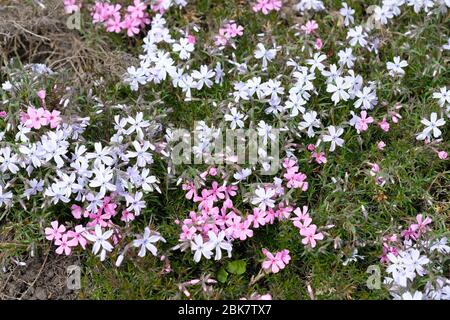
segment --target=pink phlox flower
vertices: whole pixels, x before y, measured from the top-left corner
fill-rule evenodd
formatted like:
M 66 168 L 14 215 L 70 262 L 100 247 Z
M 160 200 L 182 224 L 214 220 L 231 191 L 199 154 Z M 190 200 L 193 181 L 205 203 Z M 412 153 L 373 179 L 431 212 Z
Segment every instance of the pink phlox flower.
M 218 199 L 225 199 L 225 195 L 224 192 L 226 191 L 226 187 L 222 186 L 219 186 L 218 182 L 214 181 L 213 183 L 212 181 L 212 189 L 208 191 L 210 196 L 212 197 L 213 201 L 215 201 Z
M 147 6 L 147 5 L 140 0 L 134 0 L 134 5 L 129 5 L 127 8 L 127 12 L 134 18 L 142 18 L 144 15 L 145 10 L 146 12 Z
M 71 247 L 73 247 L 77 245 L 77 240 L 73 239 L 73 238 L 69 240 L 69 238 L 68 234 L 63 234 L 61 238 L 55 240 L 55 245 L 59 247 L 56 249 L 56 253 L 60 255 L 64 253 L 66 256 L 70 255 L 72 251 Z
M 281 251 L 277 253 L 277 254 L 281 260 L 286 265 L 290 262 L 291 258 L 289 254 L 289 250 L 285 249 Z
M 140 19 L 133 18 L 131 15 L 125 15 L 125 17 L 123 21 L 122 22 L 122 28 L 127 30 L 127 34 L 130 38 L 131 37 L 140 33 L 140 23 L 141 23 Z
M 46 239 L 52 241 L 52 240 L 56 240 L 61 238 L 63 233 L 66 231 L 66 227 L 63 225 L 59 225 L 58 221 L 52 221 L 51 224 L 51 228 L 47 227 L 44 231 L 46 236 Z
M 81 219 L 83 214 L 84 214 L 84 210 L 83 208 L 75 204 L 71 206 L 71 212 L 74 218 L 77 219 Z
M 253 214 L 249 215 L 248 218 L 252 223 L 253 221 L 253 228 L 260 228 L 258 227 L 263 226 L 266 224 L 266 220 L 267 212 L 259 209 L 260 208 L 253 208 Z
M 374 122 L 374 120 L 371 116 L 367 117 L 367 113 L 366 111 L 362 111 L 357 123 L 356 123 L 355 127 L 357 130 L 358 134 L 367 130 L 369 124 Z
M 192 182 L 187 182 L 182 185 L 182 189 L 185 191 L 187 191 L 186 196 L 185 194 L 186 199 L 192 199 L 195 195 L 196 197 L 196 188 L 194 183 Z
M 114 17 L 110 17 L 106 22 L 106 30 L 109 32 L 120 33 L 122 30 L 122 21 L 120 16 L 112 16 Z
M 97 1 L 94 6 L 92 10 L 91 15 L 93 19 L 93 23 L 102 23 L 108 20 L 110 16 L 110 6 L 109 4 Z
M 242 36 L 244 28 L 241 26 L 231 21 L 225 25 L 224 28 L 224 34 L 226 38 L 234 38 L 238 36 Z
M 75 246 L 80 245 L 84 250 L 86 247 L 87 241 L 84 237 L 83 235 L 85 231 L 85 228 L 81 225 L 77 225 L 74 230 L 69 230 L 67 234 L 68 234 L 68 236 L 72 238 L 73 242 L 70 242 L 74 244 L 73 246 Z
M 64 0 L 64 9 L 67 14 L 71 14 L 71 13 L 79 11 L 81 4 L 77 4 L 77 0 Z
M 119 220 L 126 222 L 130 222 L 134 220 L 135 218 L 134 214 L 130 212 L 127 210 L 123 210 L 121 215 L 121 219 Z
M 311 156 L 315 161 L 319 164 L 327 163 L 327 159 L 324 152 L 322 151 L 318 153 L 317 152 L 313 152 Z
M 427 232 L 429 229 L 428 225 L 432 222 L 431 218 L 427 217 L 424 220 L 422 214 L 419 214 L 416 216 L 417 224 L 411 224 L 410 229 L 414 231 L 419 231 L 417 232 L 423 233 Z
M 21 118 L 26 119 L 24 125 L 29 128 L 39 129 L 43 126 L 46 126 L 48 123 L 47 117 L 45 115 L 45 111 L 42 107 L 37 109 L 36 109 L 32 107 L 28 107 L 27 111 L 27 115 Z
M 294 209 L 293 208 L 289 206 L 285 207 L 280 205 L 278 209 L 275 214 L 278 219 L 280 220 L 289 219 L 289 218 L 291 214 Z
M 200 210 L 205 207 L 211 207 L 214 201 L 212 196 L 211 198 L 209 191 L 206 189 L 202 189 L 201 194 L 201 196 L 194 196 L 193 201 L 196 202 L 200 202 L 198 206 L 199 211 Z
M 98 224 L 102 227 L 106 227 L 108 225 L 108 221 L 111 219 L 111 215 L 103 212 L 102 208 L 99 208 L 96 213 L 89 213 L 89 217 L 91 220 L 87 225 L 89 228 Z
M 225 186 L 225 192 L 228 198 L 229 197 L 233 197 L 237 195 L 238 186 L 234 185 L 227 185 L 229 186 Z
M 406 240 L 412 239 L 413 240 L 417 240 L 420 235 L 420 233 L 416 230 L 412 230 L 409 226 L 409 228 L 401 232 L 401 236 Z
M 196 227 L 184 225 L 182 227 L 182 232 L 180 236 L 180 240 L 192 240 L 194 237 L 197 231 Z
M 261 11 L 264 15 L 266 15 L 272 10 L 272 6 L 270 2 L 270 0 L 257 0 L 256 4 L 252 7 L 253 12 L 257 12 Z
M 249 221 L 248 219 L 242 223 L 240 223 L 236 224 L 235 229 L 234 237 L 237 238 L 238 238 L 242 241 L 246 240 L 248 236 L 249 238 L 253 236 L 253 230 L 250 229 L 250 227 L 251 221 Z
M 47 120 L 47 122 L 50 126 L 50 128 L 54 129 L 58 127 L 61 124 L 62 120 L 60 116 L 61 112 L 56 110 L 51 111 L 53 112 L 46 111 L 45 116 Z
M 266 210 L 266 219 L 265 217 L 266 223 L 271 224 L 273 224 L 275 220 L 276 216 L 276 212 L 271 208 L 268 208 L 267 212 Z
M 290 256 L 288 260 L 287 256 L 289 256 L 288 251 L 286 256 L 286 254 L 281 254 L 281 252 L 277 252 L 275 255 L 268 251 L 267 249 L 263 248 L 262 251 L 263 253 L 266 257 L 262 264 L 262 268 L 267 271 L 270 272 L 277 273 L 281 270 L 285 268 L 286 264 L 283 260 L 283 259 L 290 261 Z
M 287 187 L 290 188 L 297 189 L 301 189 L 302 191 L 306 191 L 308 188 L 308 182 L 305 181 L 307 177 L 306 175 L 300 172 L 295 174 L 289 179 L 288 180 Z
M 196 42 L 196 37 L 193 35 L 189 34 L 187 37 L 189 45 L 190 44 L 195 44 Z
M 319 26 L 315 20 L 309 20 L 311 21 L 307 21 L 306 24 L 301 26 L 301 30 L 305 32 L 306 34 L 310 34 L 314 32 L 318 29 Z
M 386 119 L 386 117 L 384 117 L 382 121 L 378 123 L 378 124 L 383 131 L 388 132 L 390 130 L 390 126 Z
M 113 202 L 111 197 L 108 196 L 103 199 L 103 209 L 104 213 L 110 215 L 111 217 L 116 215 L 116 212 L 117 204 Z
M 300 229 L 300 234 L 304 237 L 301 242 L 305 245 L 310 245 L 313 249 L 316 245 L 316 240 L 322 240 L 324 237 L 322 233 L 321 232 L 317 233 L 316 232 L 317 226 L 313 224 L 305 228 Z
M 317 50 L 321 50 L 323 46 L 323 42 L 321 38 L 317 38 L 315 42 L 315 49 Z
M 446 160 L 448 157 L 448 153 L 445 151 L 438 151 L 438 154 L 437 152 L 439 159 L 443 160 Z

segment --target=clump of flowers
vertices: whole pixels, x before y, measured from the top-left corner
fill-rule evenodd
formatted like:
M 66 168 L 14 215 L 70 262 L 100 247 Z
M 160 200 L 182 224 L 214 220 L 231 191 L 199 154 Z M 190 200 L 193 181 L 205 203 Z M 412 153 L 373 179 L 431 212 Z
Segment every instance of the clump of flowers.
M 105 2 L 97 1 L 92 10 L 91 14 L 94 24 L 101 23 L 106 29 L 106 31 L 111 32 L 119 33 L 123 31 L 130 37 L 134 36 L 140 33 L 143 28 L 150 23 L 150 18 L 148 12 L 148 4 L 140 0 L 134 0 L 133 5 L 129 5 L 124 12 L 121 12 L 122 6 L 119 4 L 112 4 Z
M 220 260 L 223 255 L 222 250 L 226 251 L 231 258 L 232 242 L 238 240 L 243 241 L 254 236 L 254 229 L 256 229 L 267 224 L 272 224 L 277 220 L 283 221 L 289 218 L 292 210 L 299 216 L 293 219 L 295 226 L 299 228 L 303 244 L 315 247 L 317 240 L 323 240 L 323 234 L 316 232 L 317 226 L 312 223 L 306 210 L 302 215 L 299 210 L 286 205 L 283 201 L 276 203 L 278 199 L 285 193 L 282 179 L 275 178 L 275 182 L 262 187 L 258 187 L 254 192 L 255 196 L 251 199 L 251 204 L 256 205 L 251 214 L 244 214 L 235 206 L 233 199 L 237 194 L 238 187 L 228 183 L 226 179 L 227 173 L 212 167 L 207 171 L 201 174 L 199 178 L 194 181 L 186 181 L 182 187 L 186 192 L 186 198 L 197 204 L 197 210 L 189 212 L 189 217 L 178 223 L 181 227 L 182 232 L 179 238 L 180 244 L 174 248 L 183 250 L 190 249 L 194 254 L 194 261 L 199 262 L 202 258 Z M 285 159 L 284 164 L 286 171 L 283 176 L 288 189 L 299 189 L 305 192 L 308 188 L 305 174 L 299 172 L 297 162 L 292 159 Z M 220 176 L 223 181 L 217 181 Z
M 445 256 L 450 253 L 450 247 L 447 245 L 448 239 L 445 237 L 438 239 L 434 239 L 429 233 L 432 220 L 428 217 L 418 214 L 415 222 L 410 224 L 407 229 L 402 231 L 400 237 L 396 234 L 387 236 L 383 238 L 383 253 L 381 260 L 386 266 L 386 272 L 390 275 L 384 278 L 384 282 L 394 299 L 414 300 L 450 299 L 450 280 L 444 277 L 442 268 L 440 267 Z M 420 284 L 426 281 L 425 285 Z
M 229 44 L 230 45 L 234 48 L 235 48 L 235 46 L 232 40 L 243 35 L 244 28 L 240 25 L 239 25 L 235 22 L 236 21 L 230 20 L 222 26 L 219 30 L 219 34 L 215 36 L 215 41 L 216 46 L 221 47 L 223 47 Z
M 71 14 L 79 11 L 82 5 L 82 1 L 80 0 L 64 0 L 64 7 L 65 11 L 67 14 Z
M 267 15 L 272 11 L 278 11 L 281 9 L 282 5 L 282 1 L 280 0 L 257 0 L 257 2 L 252 6 L 252 10 L 255 12 L 261 12 L 265 15 Z

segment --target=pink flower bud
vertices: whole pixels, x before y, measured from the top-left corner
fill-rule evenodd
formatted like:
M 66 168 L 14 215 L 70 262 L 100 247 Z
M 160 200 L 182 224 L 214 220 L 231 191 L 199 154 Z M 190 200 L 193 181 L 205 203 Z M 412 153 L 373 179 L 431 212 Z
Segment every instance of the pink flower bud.
M 44 90 L 39 90 L 37 93 L 38 96 L 42 101 L 45 100 L 46 96 L 46 91 Z
M 438 157 L 443 160 L 446 160 L 448 157 L 448 153 L 444 151 L 439 151 L 438 153 Z
M 193 44 L 197 43 L 196 42 L 196 37 L 193 35 L 188 35 L 187 40 L 188 38 L 188 43 Z
M 323 43 L 321 39 L 319 38 L 317 38 L 315 43 L 315 47 L 317 50 L 321 50 L 322 46 L 323 48 Z
M 384 149 L 386 145 L 384 141 L 380 141 L 379 143 L 378 141 L 377 148 L 380 150 L 384 150 Z

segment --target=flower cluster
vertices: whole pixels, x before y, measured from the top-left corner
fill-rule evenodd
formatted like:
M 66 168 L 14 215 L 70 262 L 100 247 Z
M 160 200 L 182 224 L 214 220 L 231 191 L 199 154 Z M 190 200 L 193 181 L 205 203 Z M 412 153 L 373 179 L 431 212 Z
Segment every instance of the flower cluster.
M 413 300 L 446 299 L 450 299 L 450 280 L 445 278 L 441 267 L 443 258 L 450 253 L 450 248 L 447 244 L 448 240 L 446 237 L 439 239 L 434 239 L 428 235 L 430 230 L 431 218 L 418 214 L 414 223 L 411 223 L 407 229 L 401 232 L 401 237 L 395 234 L 383 237 L 383 255 L 380 260 L 386 265 L 386 272 L 390 275 L 384 278 L 384 282 L 394 299 Z M 424 281 L 419 278 L 429 278 L 421 291 L 419 283 Z
M 282 179 L 275 178 L 273 184 L 267 184 L 262 187 L 257 187 L 254 192 L 255 196 L 251 199 L 251 204 L 256 205 L 251 214 L 243 214 L 235 205 L 233 199 L 238 193 L 238 187 L 227 182 L 227 173 L 212 166 L 193 181 L 187 181 L 181 186 L 186 192 L 186 199 L 190 200 L 197 204 L 197 210 L 189 212 L 189 217 L 181 221 L 175 221 L 181 226 L 180 243 L 175 248 L 183 251 L 189 249 L 194 253 L 194 261 L 199 262 L 202 258 L 211 259 L 215 251 L 214 259 L 219 261 L 222 257 L 222 250 L 226 251 L 231 258 L 232 242 L 238 240 L 243 241 L 254 236 L 253 230 L 269 224 L 274 224 L 275 220 L 288 220 L 293 211 L 298 217 L 292 219 L 294 225 L 298 228 L 303 238 L 302 243 L 313 248 L 316 246 L 316 240 L 323 240 L 323 234 L 316 232 L 318 226 L 311 224 L 312 220 L 307 213 L 307 207 L 303 207 L 303 212 L 298 208 L 294 209 L 283 202 L 275 203 L 285 193 Z M 298 189 L 305 191 L 309 188 L 306 179 L 306 175 L 298 171 L 298 166 L 296 161 L 292 159 L 285 159 L 284 164 L 286 171 L 283 176 L 288 189 Z M 286 265 L 290 258 L 287 250 L 282 252 L 282 260 Z M 241 173 L 234 177 L 239 178 L 242 182 Z M 218 181 L 220 178 L 223 182 Z
M 267 15 L 272 11 L 278 11 L 281 9 L 282 5 L 282 1 L 280 0 L 257 0 L 257 2 L 252 6 L 252 10 L 255 12 L 261 12 L 265 15 Z
M 277 273 L 281 270 L 284 269 L 291 259 L 290 255 L 289 254 L 289 250 L 286 249 L 273 254 L 266 249 L 262 249 L 262 251 L 266 258 L 262 264 L 262 268 L 267 271 L 270 272 Z
M 71 14 L 75 12 L 78 12 L 81 8 L 82 4 L 81 0 L 64 0 L 64 7 L 65 11 L 67 14 Z
M 122 6 L 119 4 L 112 4 L 105 2 L 97 1 L 92 10 L 91 14 L 94 24 L 101 23 L 106 29 L 109 32 L 119 33 L 123 31 L 130 37 L 134 36 L 140 33 L 143 28 L 150 23 L 150 18 L 148 12 L 148 5 L 144 2 L 140 0 L 134 0 L 133 5 L 129 5 L 126 9 L 125 14 L 121 13 Z
M 240 25 L 238 25 L 235 21 L 231 20 L 230 20 L 219 29 L 219 33 L 215 38 L 215 44 L 219 47 L 223 47 L 227 45 L 227 44 L 231 44 L 231 46 L 235 48 L 235 46 L 232 41 L 232 39 L 239 37 L 243 35 L 244 28 Z
M 56 253 L 69 255 L 75 247 L 86 249 L 87 243 L 93 242 L 93 254 L 99 253 L 102 260 L 115 247 L 122 247 L 125 253 L 128 247 L 140 246 L 139 256 L 143 256 L 146 248 L 156 255 L 156 249 L 151 243 L 164 240 L 156 232 L 146 229 L 143 236 L 127 245 L 125 239 L 129 236 L 135 237 L 128 227 L 131 221 L 141 214 L 147 206 L 144 195 L 156 191 L 160 192 L 158 178 L 150 171 L 156 155 L 164 154 L 165 145 L 151 139 L 160 131 L 157 122 L 144 119 L 144 114 L 140 111 L 134 116 L 114 115 L 114 132 L 108 142 L 85 141 L 84 133 L 90 122 L 90 118 L 83 118 L 66 115 L 61 112 L 70 101 L 70 97 L 58 97 L 59 89 L 56 84 L 51 91 L 36 90 L 39 101 L 43 107 L 35 108 L 30 101 L 26 112 L 19 110 L 8 114 L 8 121 L 19 123 L 18 127 L 6 126 L 7 136 L 2 135 L 0 141 L 5 138 L 8 143 L 0 147 L 0 206 L 11 207 L 20 203 L 26 211 L 35 201 L 25 203 L 22 199 L 37 199 L 43 208 L 50 208 L 58 204 L 68 205 L 74 220 L 61 225 L 55 219 L 45 231 L 46 237 L 57 246 Z M 20 90 L 27 89 L 22 79 L 11 78 L 17 85 L 7 91 L 11 102 L 20 97 Z M 47 75 L 44 71 L 32 75 L 36 81 L 31 87 L 40 86 Z M 59 100 L 59 105 L 46 101 L 47 94 L 52 96 L 51 101 Z

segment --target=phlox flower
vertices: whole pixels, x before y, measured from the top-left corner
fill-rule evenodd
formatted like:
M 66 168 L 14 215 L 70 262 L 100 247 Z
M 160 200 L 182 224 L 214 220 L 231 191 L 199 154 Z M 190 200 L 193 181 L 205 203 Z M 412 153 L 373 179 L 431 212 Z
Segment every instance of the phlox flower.
M 384 149 L 386 145 L 384 141 L 379 141 L 377 144 L 377 148 L 380 150 L 384 150 Z
M 106 21 L 106 30 L 109 32 L 119 33 L 123 30 L 123 26 L 122 21 L 120 16 L 115 15 L 111 17 Z
M 321 38 L 317 38 L 315 41 L 315 46 L 314 46 L 316 50 L 321 50 L 323 46 L 323 42 Z
M 67 14 L 71 14 L 71 13 L 79 11 L 81 4 L 76 2 L 79 2 L 76 0 L 64 0 L 64 9 Z
M 208 232 L 209 242 L 213 244 L 214 247 L 216 252 L 215 255 L 215 260 L 220 260 L 222 257 L 222 249 L 227 251 L 228 253 L 228 257 L 231 257 L 232 246 L 231 242 L 227 241 L 224 236 L 226 236 L 224 231 L 221 231 L 216 234 L 215 232 L 210 231 Z
M 263 248 L 262 251 L 266 258 L 263 262 L 262 264 L 262 268 L 268 272 L 277 273 L 281 270 L 284 269 L 289 262 L 290 260 L 289 251 L 285 249 L 285 250 L 276 253 L 275 255 L 268 251 L 267 249 Z
M 191 242 L 191 250 L 195 252 L 194 255 L 194 261 L 198 263 L 203 255 L 208 260 L 211 258 L 212 254 L 212 250 L 215 248 L 214 243 L 210 242 L 206 242 L 205 244 L 202 235 L 197 234 Z
M 194 196 L 197 196 L 195 184 L 192 182 L 187 182 L 183 184 L 182 187 L 183 190 L 187 191 L 186 195 L 185 196 L 187 200 L 193 199 Z
M 191 34 L 188 34 L 187 37 L 188 43 L 191 43 L 189 44 L 195 45 L 196 41 L 197 41 L 195 36 Z
M 77 240 L 73 238 L 69 240 L 69 238 L 68 234 L 63 234 L 61 238 L 55 239 L 55 245 L 59 247 L 56 249 L 56 253 L 60 255 L 64 253 L 66 256 L 70 255 L 72 251 L 71 247 L 73 247 L 77 245 Z
M 39 129 L 43 126 L 45 126 L 48 124 L 48 120 L 46 116 L 46 112 L 44 108 L 40 108 L 36 109 L 32 107 L 28 107 L 27 112 L 26 114 L 23 114 L 22 119 L 21 119 L 25 126 L 29 128 Z
M 62 120 L 60 116 L 61 112 L 56 110 L 51 111 L 53 112 L 46 111 L 45 115 L 47 122 L 50 126 L 50 128 L 54 129 L 58 127 L 61 124 Z
M 390 75 L 394 76 L 398 75 L 399 76 L 403 76 L 405 73 L 406 72 L 402 69 L 409 65 L 408 64 L 405 60 L 400 60 L 402 59 L 398 56 L 395 56 L 393 62 L 387 62 L 386 65 Z
M 75 244 L 72 246 L 75 246 L 80 245 L 84 250 L 86 247 L 87 241 L 85 237 L 82 235 L 84 234 L 86 229 L 81 225 L 77 225 L 74 230 L 69 230 L 67 234 L 72 240 L 71 244 Z
M 302 243 L 311 246 L 313 249 L 316 245 L 316 240 L 322 240 L 324 237 L 322 233 L 321 232 L 317 233 L 316 232 L 317 226 L 313 224 L 305 228 L 300 229 L 300 233 L 304 238 L 302 239 Z
M 264 15 L 268 15 L 270 11 L 274 10 L 278 11 L 281 7 L 281 1 L 277 0 L 257 0 L 256 4 L 253 5 L 252 9 L 255 13 L 261 11 Z
M 336 149 L 336 145 L 342 147 L 344 143 L 344 139 L 340 138 L 339 137 L 343 134 L 344 130 L 344 129 L 339 127 L 337 128 L 333 126 L 329 126 L 328 129 L 328 135 L 323 135 L 322 137 L 323 141 L 327 142 L 331 142 L 331 145 L 329 150 L 332 152 Z
M 310 20 L 306 22 L 306 24 L 301 26 L 301 30 L 305 32 L 306 34 L 310 34 L 314 32 L 318 29 L 319 26 L 315 20 Z
M 234 38 L 238 36 L 242 36 L 243 34 L 244 29 L 241 25 L 237 25 L 235 22 L 231 21 L 224 26 L 225 29 L 224 34 L 226 38 Z
M 387 121 L 385 116 L 378 124 L 383 131 L 388 132 L 390 129 L 390 125 Z
M 196 235 L 197 229 L 193 226 L 189 227 L 188 225 L 183 225 L 182 228 L 182 232 L 180 235 L 180 240 L 192 240 L 195 235 Z
M 135 217 L 132 213 L 127 210 L 123 210 L 122 212 L 121 219 L 119 220 L 126 222 L 130 222 L 134 220 L 135 218 Z
M 98 23 L 105 22 L 110 16 L 110 6 L 109 4 L 98 1 L 97 0 L 92 10 L 91 15 L 93 19 L 93 24 Z
M 233 233 L 233 237 L 239 239 L 243 241 L 253 236 L 253 230 L 250 229 L 250 225 L 251 223 L 250 219 L 245 220 L 247 221 L 241 222 L 237 222 L 233 227 L 234 232 Z
M 52 221 L 51 224 L 51 228 L 47 227 L 44 231 L 46 236 L 46 239 L 51 241 L 54 240 L 60 239 L 65 231 L 66 231 L 66 229 L 64 225 L 59 225 L 58 221 Z
M 266 220 L 267 212 L 259 209 L 260 208 L 253 208 L 253 214 L 252 214 L 248 216 L 248 220 L 252 222 L 253 224 L 253 228 L 260 228 L 258 227 L 263 226 L 266 224 Z
M 70 207 L 70 208 L 72 212 L 73 217 L 76 219 L 81 219 L 81 216 L 84 215 L 84 209 L 79 206 L 75 204 Z
M 442 133 L 439 127 L 445 125 L 446 121 L 442 118 L 438 119 L 437 117 L 437 113 L 433 112 L 432 112 L 429 120 L 427 119 L 423 119 L 422 118 L 421 123 L 426 126 L 424 130 L 419 134 L 417 135 L 416 139 L 419 140 L 431 139 L 432 137 L 436 138 L 440 137 Z
M 190 38 L 181 38 L 178 43 L 174 43 L 172 48 L 174 52 L 179 52 L 179 55 L 180 59 L 185 60 L 189 59 L 191 55 L 195 48 L 193 43 L 188 39 Z
M 421 233 L 424 233 L 428 231 L 429 229 L 428 225 L 432 222 L 431 218 L 427 217 L 424 220 L 422 214 L 418 214 L 416 217 L 417 223 L 413 224 L 411 224 L 410 229 L 413 231 L 417 231 Z
M 448 157 L 448 153 L 445 151 L 439 151 L 437 152 L 439 159 L 444 160 L 446 160 Z
M 113 246 L 107 241 L 113 234 L 113 230 L 111 229 L 105 232 L 103 232 L 101 226 L 97 224 L 93 233 L 88 232 L 88 231 L 84 233 L 84 237 L 88 240 L 92 242 L 94 242 L 93 248 L 92 250 L 93 254 L 97 254 L 101 249 L 101 256 L 99 260 L 104 261 L 106 256 L 106 252 L 111 252 L 113 248 Z
M 262 43 L 257 43 L 257 48 L 254 52 L 254 57 L 257 59 L 261 59 L 262 61 L 262 70 L 263 70 L 267 69 L 268 63 L 274 59 L 276 55 L 277 51 L 275 48 L 267 50 Z
M 134 18 L 130 15 L 126 15 L 124 19 L 121 24 L 122 29 L 127 30 L 127 34 L 130 38 L 131 37 L 140 33 L 140 25 L 141 21 L 139 19 L 135 18 Z
M 323 151 L 319 152 L 314 152 L 316 151 L 312 152 L 311 156 L 316 162 L 316 163 L 320 164 L 327 163 L 327 159 L 324 152 Z
M 165 242 L 165 239 L 155 232 L 152 232 L 149 227 L 145 227 L 144 234 L 133 241 L 133 246 L 136 247 L 141 247 L 137 256 L 144 257 L 146 253 L 146 250 L 149 250 L 155 257 L 157 254 L 157 249 L 155 245 L 152 243 L 155 243 L 159 241 Z
M 254 205 L 258 205 L 259 209 L 263 211 L 265 211 L 269 206 L 269 208 L 273 208 L 275 206 L 274 201 L 272 198 L 275 196 L 275 192 L 276 191 L 271 188 L 269 188 L 265 189 L 260 187 L 255 190 L 255 195 L 257 195 L 253 198 L 252 203 Z
M 367 130 L 369 125 L 369 124 L 374 122 L 374 120 L 371 116 L 367 117 L 367 113 L 366 111 L 362 111 L 360 117 L 358 117 L 358 121 L 356 122 L 355 127 L 357 130 L 357 132 L 358 134 Z

